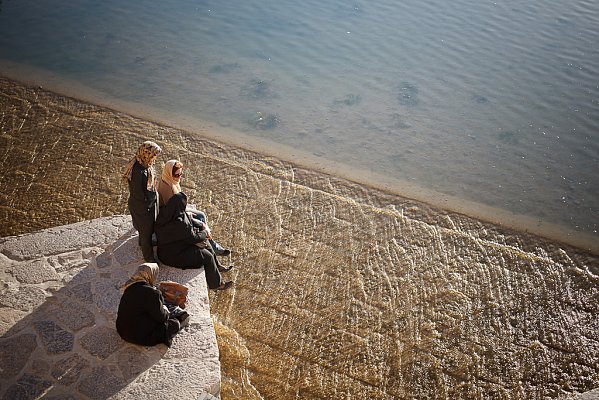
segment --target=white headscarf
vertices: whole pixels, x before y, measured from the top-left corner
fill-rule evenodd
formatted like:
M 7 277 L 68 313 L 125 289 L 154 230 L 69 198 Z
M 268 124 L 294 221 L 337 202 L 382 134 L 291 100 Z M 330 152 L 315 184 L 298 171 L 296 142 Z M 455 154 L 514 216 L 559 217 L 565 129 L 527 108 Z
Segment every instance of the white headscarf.
M 146 282 L 152 286 L 155 286 L 158 275 L 159 269 L 157 263 L 144 263 L 139 266 L 137 270 L 125 284 L 120 288 L 123 293 L 127 288 L 136 283 L 141 282 Z
M 176 164 L 179 168 L 183 168 L 183 164 L 179 161 L 174 159 L 166 162 L 162 172 L 161 179 L 158 185 L 158 190 L 160 202 L 161 205 L 166 205 L 171 197 L 175 194 L 181 192 L 181 188 L 180 183 L 176 181 L 172 174 L 173 172 L 173 168 Z

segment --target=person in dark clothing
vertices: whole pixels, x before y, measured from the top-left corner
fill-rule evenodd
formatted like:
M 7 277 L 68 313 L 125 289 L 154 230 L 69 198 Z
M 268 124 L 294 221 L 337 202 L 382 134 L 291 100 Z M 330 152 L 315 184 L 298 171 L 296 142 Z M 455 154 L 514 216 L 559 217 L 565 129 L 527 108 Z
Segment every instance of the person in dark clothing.
M 159 202 L 160 207 L 164 206 L 174 194 L 181 192 L 181 180 L 183 172 L 183 164 L 178 160 L 173 159 L 167 161 L 164 166 L 161 177 L 158 184 Z M 186 211 L 191 218 L 193 225 L 207 230 L 210 236 L 210 230 L 208 226 L 206 213 L 192 208 L 188 204 Z M 223 247 L 211 238 L 208 240 L 216 256 L 229 256 L 231 251 Z
M 136 344 L 150 346 L 163 343 L 170 347 L 174 336 L 178 333 L 182 326 L 182 320 L 172 317 L 164 301 L 162 294 L 155 286 L 158 273 L 158 265 L 154 263 L 146 263 L 139 266 L 136 272 L 122 287 L 123 294 L 120 301 L 116 322 L 116 329 L 123 340 Z M 188 314 L 181 317 L 187 317 L 186 322 L 188 321 Z
M 128 201 L 128 207 L 131 215 L 134 228 L 139 232 L 139 244 L 142 250 L 143 257 L 146 262 L 156 262 L 154 255 L 152 243 L 152 238 L 157 211 L 157 195 L 155 183 L 155 177 L 154 164 L 158 155 L 160 154 L 161 149 L 156 143 L 149 141 L 145 141 L 139 148 L 135 156 L 131 159 L 126 168 L 123 178 L 127 180 L 130 195 Z
M 226 289 L 232 285 L 232 281 L 224 282 L 219 271 L 228 271 L 232 267 L 221 267 L 215 255 L 213 250 L 206 242 L 210 237 L 206 231 L 194 226 L 189 216 L 186 212 L 187 198 L 182 191 L 172 196 L 165 206 L 161 207 L 155 226 L 158 245 L 158 256 L 161 261 L 171 266 L 183 269 L 200 268 L 204 267 L 206 280 L 209 288 L 219 290 Z

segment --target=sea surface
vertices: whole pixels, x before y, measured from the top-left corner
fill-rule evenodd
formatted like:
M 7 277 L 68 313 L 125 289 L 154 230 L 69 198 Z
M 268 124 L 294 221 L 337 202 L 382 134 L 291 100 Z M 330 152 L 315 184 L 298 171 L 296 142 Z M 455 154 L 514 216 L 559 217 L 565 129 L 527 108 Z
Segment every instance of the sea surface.
M 342 163 L 350 171 L 369 171 L 447 195 L 563 226 L 565 230 L 599 239 L 599 1 L 482 1 L 478 0 L 380 1 L 305 0 L 179 1 L 0 0 L 0 60 L 50 73 L 93 90 L 105 97 L 161 110 L 165 113 L 210 122 L 218 127 L 308 152 L 318 158 Z

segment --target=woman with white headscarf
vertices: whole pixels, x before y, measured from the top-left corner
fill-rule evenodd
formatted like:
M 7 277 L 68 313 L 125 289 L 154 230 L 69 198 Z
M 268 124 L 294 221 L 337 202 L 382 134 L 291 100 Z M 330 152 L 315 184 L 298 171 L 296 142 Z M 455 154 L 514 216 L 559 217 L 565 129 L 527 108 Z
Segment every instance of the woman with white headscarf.
M 158 183 L 159 203 L 160 207 L 166 206 L 172 196 L 181 192 L 181 187 L 180 183 L 183 171 L 183 164 L 178 160 L 173 159 L 166 162 L 162 172 L 160 182 Z M 230 250 L 223 247 L 218 243 L 212 239 L 210 230 L 207 221 L 207 217 L 205 213 L 187 206 L 186 211 L 190 217 L 194 226 L 202 230 L 206 230 L 208 236 L 208 240 L 216 256 L 227 256 L 231 254 Z
M 141 248 L 144 260 L 147 262 L 156 262 L 154 255 L 152 243 L 152 235 L 154 232 L 154 224 L 157 213 L 157 195 L 155 181 L 155 174 L 154 165 L 157 157 L 161 152 L 160 146 L 155 143 L 150 141 L 146 141 L 139 147 L 135 156 L 130 160 L 125 169 L 123 177 L 128 183 L 129 192 L 128 207 L 131 215 L 134 228 L 139 232 L 139 244 Z
M 171 317 L 161 292 L 155 287 L 159 269 L 156 263 L 145 263 L 139 266 L 137 270 L 121 288 L 123 293 L 119 305 L 116 323 L 116 327 L 119 334 L 124 340 L 132 343 L 149 346 L 163 343 L 170 347 L 173 338 L 188 321 L 189 315 L 186 313 L 178 319 Z

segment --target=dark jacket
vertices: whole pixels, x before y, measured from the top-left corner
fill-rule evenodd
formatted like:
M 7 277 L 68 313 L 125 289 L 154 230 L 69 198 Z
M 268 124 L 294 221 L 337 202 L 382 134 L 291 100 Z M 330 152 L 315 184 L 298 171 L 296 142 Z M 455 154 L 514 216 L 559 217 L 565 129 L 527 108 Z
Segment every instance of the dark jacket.
M 124 292 L 119 305 L 116 326 L 119 335 L 125 340 L 132 343 L 149 346 L 167 342 L 167 321 L 169 317 L 169 313 L 163 306 L 164 302 L 163 297 L 159 290 L 155 288 L 146 282 L 138 282 L 128 287 Z
M 130 196 L 129 195 L 128 204 L 130 213 L 141 214 L 149 213 L 154 214 L 153 209 L 157 201 L 157 196 L 156 192 L 147 190 L 148 169 L 144 168 L 137 160 L 134 164 L 132 171 L 131 178 L 128 183 Z
M 206 231 L 201 231 L 194 227 L 189 216 L 185 211 L 187 200 L 185 193 L 179 193 L 172 196 L 166 205 L 160 207 L 159 214 L 154 227 L 157 238 L 158 246 L 158 256 L 162 262 L 175 267 L 184 268 L 199 268 L 204 266 L 203 258 L 206 256 L 196 244 L 206 239 Z

